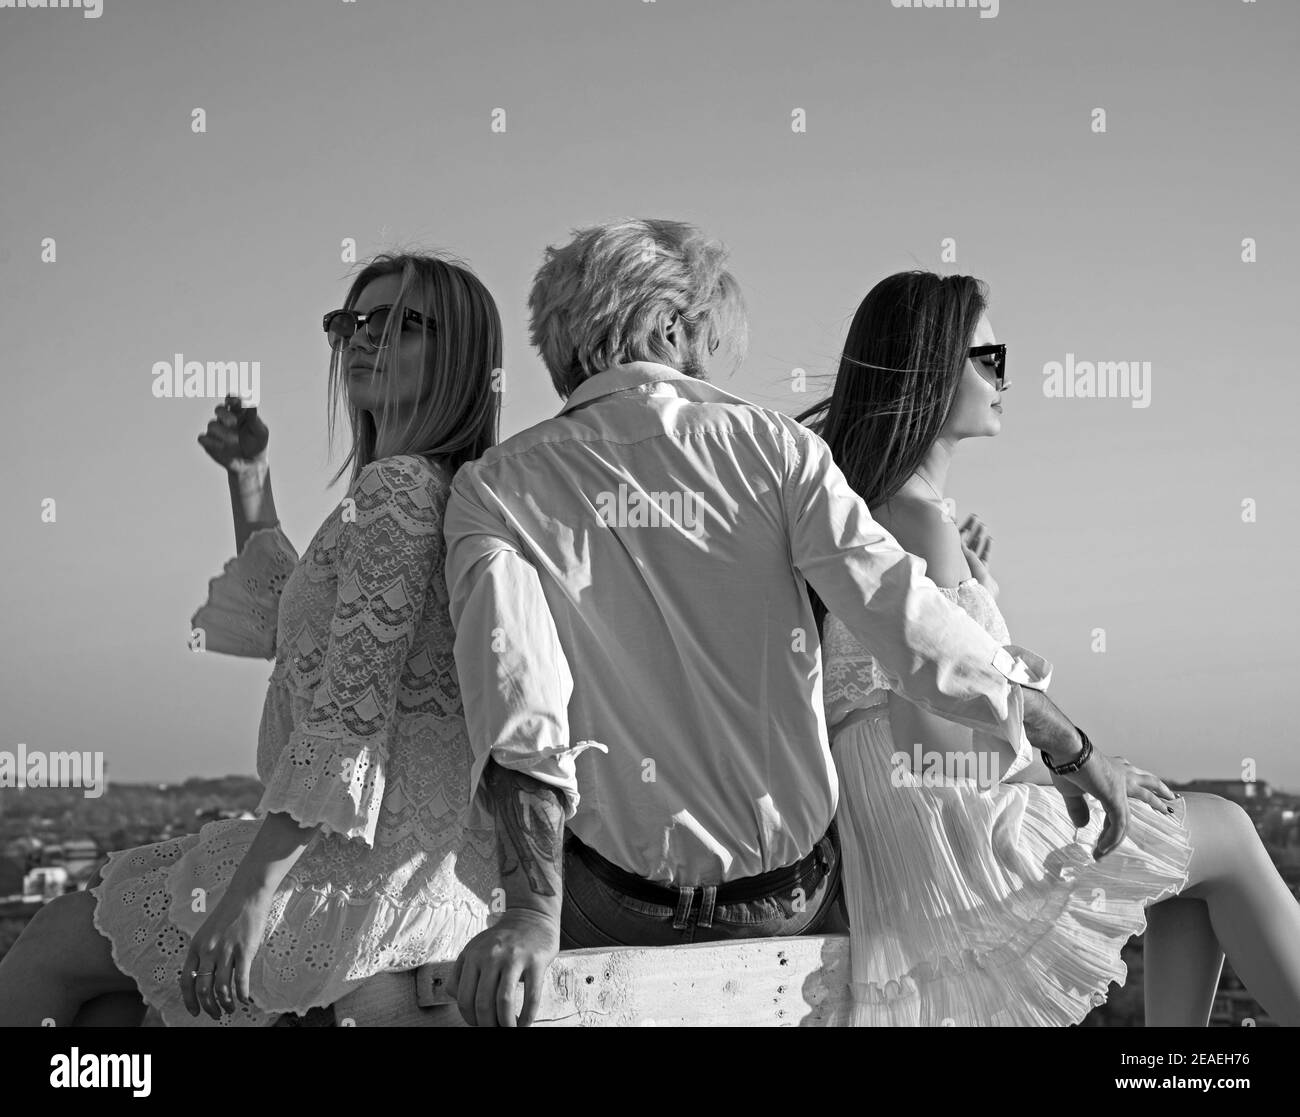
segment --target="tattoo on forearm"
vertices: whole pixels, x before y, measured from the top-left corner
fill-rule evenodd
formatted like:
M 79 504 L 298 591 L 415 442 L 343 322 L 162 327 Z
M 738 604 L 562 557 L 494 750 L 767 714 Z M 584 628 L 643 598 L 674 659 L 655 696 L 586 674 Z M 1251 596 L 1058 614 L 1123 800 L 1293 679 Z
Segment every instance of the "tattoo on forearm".
M 534 895 L 552 897 L 558 895 L 561 881 L 564 811 L 555 790 L 525 775 L 492 763 L 487 774 L 498 826 L 498 849 L 503 882 L 509 884 L 523 878 Z
M 1046 694 L 1026 688 L 1024 704 L 1023 722 L 1026 735 L 1033 746 L 1050 752 L 1054 750 L 1069 750 L 1076 736 L 1072 723 Z

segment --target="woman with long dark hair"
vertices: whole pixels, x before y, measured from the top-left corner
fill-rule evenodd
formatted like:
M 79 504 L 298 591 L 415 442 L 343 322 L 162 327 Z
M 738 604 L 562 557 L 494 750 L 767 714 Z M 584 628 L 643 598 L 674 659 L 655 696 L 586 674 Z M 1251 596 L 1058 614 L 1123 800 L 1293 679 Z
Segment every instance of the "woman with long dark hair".
M 924 711 L 894 691 L 887 673 L 814 595 L 814 610 L 822 627 L 827 721 L 841 784 L 838 814 L 852 942 L 852 1025 L 1064 1025 L 1078 1022 L 1126 972 L 1120 948 L 1144 927 L 1147 1024 L 1205 1025 L 1226 954 L 1252 994 L 1279 1023 L 1300 1024 L 1300 908 L 1277 873 L 1245 811 L 1216 795 L 1176 795 L 1154 775 L 1121 760 L 1132 802 L 1127 837 L 1101 860 L 1091 856 L 1103 819 L 1076 790 L 1034 759 L 1026 741 L 1017 749 Z M 919 271 L 889 276 L 867 294 L 852 321 L 832 395 L 799 417 L 823 435 L 851 486 L 904 548 L 926 560 L 928 577 L 1004 645 L 1010 642 L 987 563 L 991 541 L 982 526 L 969 519 L 960 531 L 944 493 L 955 451 L 964 439 L 997 435 L 1001 427 L 1006 350 L 992 335 L 983 285 L 969 276 L 941 276 Z
M 491 294 L 463 265 L 432 255 L 377 256 L 355 276 L 342 307 L 323 318 L 330 343 L 330 430 L 341 408 L 351 424 L 351 449 L 334 480 L 350 469 L 350 488 L 299 557 L 279 527 L 266 462 L 267 428 L 254 411 L 229 398 L 198 442 L 228 471 L 238 549 L 193 620 L 196 641 L 206 650 L 275 658 L 258 737 L 257 771 L 265 787 L 256 820 L 217 820 L 190 836 L 116 853 L 89 890 L 56 898 L 39 912 L 0 965 L 0 1024 L 138 1023 L 146 1002 L 169 1024 L 262 1024 L 332 1002 L 372 974 L 453 958 L 488 922 L 490 895 L 499 882 L 491 817 L 473 801 L 472 756 L 461 705 L 444 573 L 443 515 L 455 469 L 497 441 L 501 322 Z

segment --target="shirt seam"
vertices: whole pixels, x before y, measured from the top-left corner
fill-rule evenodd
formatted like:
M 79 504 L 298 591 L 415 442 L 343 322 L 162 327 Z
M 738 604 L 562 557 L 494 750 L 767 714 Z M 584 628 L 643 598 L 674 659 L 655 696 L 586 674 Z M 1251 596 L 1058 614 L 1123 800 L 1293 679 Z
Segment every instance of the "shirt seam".
M 682 432 L 656 432 L 641 438 L 622 440 L 603 435 L 586 438 L 575 436 L 545 441 L 514 451 L 505 452 L 500 449 L 492 462 L 476 461 L 467 463 L 463 468 L 471 471 L 476 475 L 481 475 L 501 463 L 554 446 L 574 444 L 599 444 L 622 447 L 632 447 L 659 439 L 672 439 L 679 433 L 683 436 L 691 437 L 711 433 L 726 433 L 726 428 L 711 421 L 706 425 L 693 426 Z

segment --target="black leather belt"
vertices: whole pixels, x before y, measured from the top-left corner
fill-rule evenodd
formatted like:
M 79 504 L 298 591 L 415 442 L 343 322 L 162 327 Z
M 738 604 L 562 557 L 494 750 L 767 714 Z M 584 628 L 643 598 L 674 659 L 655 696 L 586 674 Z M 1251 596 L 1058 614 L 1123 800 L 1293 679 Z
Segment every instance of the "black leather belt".
M 801 886 L 809 893 L 816 888 L 829 871 L 831 864 L 826 845 L 838 849 L 838 839 L 833 825 L 808 855 L 793 865 L 753 876 L 722 883 L 716 887 L 716 905 L 744 903 L 766 898 L 779 893 L 788 893 Z M 592 873 L 609 886 L 634 899 L 675 909 L 682 889 L 656 883 L 630 873 L 609 861 L 571 833 L 566 833 L 566 842 Z

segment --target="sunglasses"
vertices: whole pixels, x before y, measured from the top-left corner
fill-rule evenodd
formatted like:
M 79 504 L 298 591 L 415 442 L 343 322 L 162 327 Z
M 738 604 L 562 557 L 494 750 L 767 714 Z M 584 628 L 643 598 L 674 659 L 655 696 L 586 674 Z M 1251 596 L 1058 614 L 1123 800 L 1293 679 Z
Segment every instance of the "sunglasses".
M 968 357 L 977 362 L 977 367 L 982 373 L 988 366 L 991 357 L 994 374 L 994 385 L 999 392 L 1007 390 L 1011 385 L 1005 380 L 1006 360 L 1006 344 L 992 344 L 971 347 L 968 352 Z
M 353 337 L 357 330 L 364 327 L 367 339 L 374 346 L 378 348 L 391 311 L 392 305 L 376 306 L 365 313 L 346 309 L 331 311 L 324 316 L 323 326 L 333 350 L 341 350 Z M 436 326 L 431 318 L 411 308 L 403 308 L 401 325 L 403 329 L 409 324 L 433 330 Z

